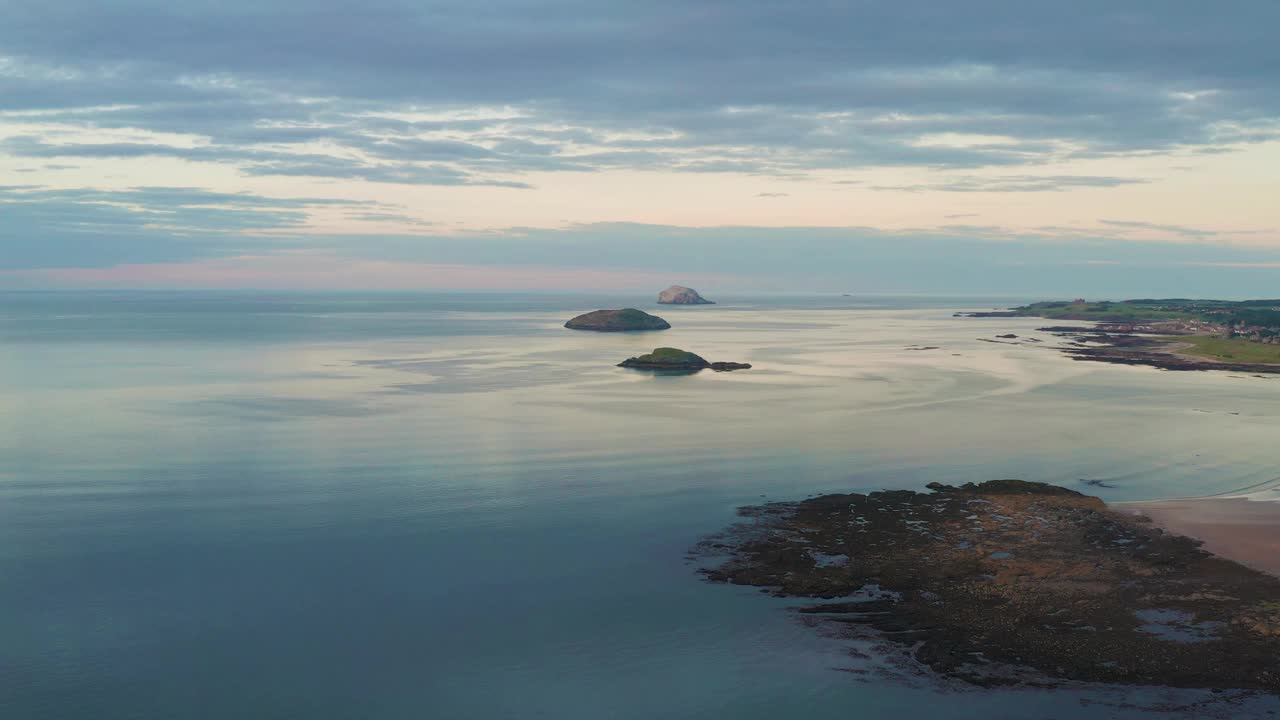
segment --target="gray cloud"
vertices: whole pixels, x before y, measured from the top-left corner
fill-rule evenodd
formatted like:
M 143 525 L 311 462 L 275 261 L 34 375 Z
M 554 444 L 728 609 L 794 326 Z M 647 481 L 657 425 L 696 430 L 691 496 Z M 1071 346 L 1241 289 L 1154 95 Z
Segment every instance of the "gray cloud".
M 1274 286 L 1274 267 L 1280 263 L 1280 251 L 1226 246 L 1199 241 L 1115 243 L 1115 235 L 1129 228 L 1045 228 L 1022 234 L 995 226 L 960 225 L 928 230 L 888 231 L 862 227 L 718 227 L 702 228 L 624 223 L 588 224 L 558 230 L 519 228 L 482 233 L 324 235 L 288 232 L 295 220 L 287 211 L 317 201 L 352 215 L 366 212 L 365 206 L 320 198 L 285 201 L 248 195 L 208 196 L 183 188 L 106 194 L 101 203 L 93 192 L 1 189 L 0 246 L 13 251 L 0 254 L 0 286 L 30 282 L 23 270 L 63 267 L 102 267 L 130 263 L 182 262 L 245 254 L 259 255 L 308 250 L 338 263 L 361 260 L 452 265 L 605 270 L 734 278 L 738 288 L 880 292 L 991 293 L 991 276 L 999 272 L 1001 292 L 1041 297 L 1057 294 L 1099 296 L 1115 293 L 1179 296 L 1234 296 L 1263 293 Z M 167 207 L 190 207 L 194 213 L 204 201 L 266 214 L 284 234 L 194 232 L 150 223 L 151 215 Z M 41 244 L 19 244 L 13 240 L 38 228 Z M 35 192 L 37 200 L 13 203 L 12 196 Z M 129 199 L 125 206 L 104 199 Z M 396 212 L 370 207 L 368 213 Z
M 92 128 L 129 128 L 193 134 L 208 144 L 165 153 L 195 161 L 236 163 L 252 174 L 312 175 L 389 182 L 526 186 L 525 172 L 635 168 L 796 176 L 813 170 L 893 166 L 964 169 L 1192 148 L 1219 153 L 1234 144 L 1280 136 L 1280 56 L 1270 30 L 1280 25 L 1280 7 L 1271 0 L 1124 2 L 1090 0 L 1065 5 L 992 0 L 954 3 L 931 0 L 840 4 L 770 0 L 714 0 L 694 6 L 669 0 L 645 3 L 497 0 L 482 7 L 455 2 L 386 0 L 354 12 L 333 0 L 201 3 L 69 0 L 6 10 L 0 41 L 10 59 L 0 62 L 0 110 L 49 110 L 44 119 Z M 945 147 L 918 142 L 937 133 L 999 135 L 1013 142 Z M 436 119 L 403 119 L 413 110 L 438 114 Z M 319 142 L 324 149 L 283 150 Z
M 1016 176 L 981 177 L 971 176 L 954 177 L 936 183 L 893 186 L 872 186 L 877 190 L 917 192 L 1046 192 L 1067 190 L 1077 188 L 1106 188 L 1151 182 L 1143 178 L 1102 176 L 1058 175 L 1041 176 L 1020 175 Z
M 1280 14 L 1275 0 L 1165 0 L 1080 0 L 1069 4 L 1015 0 L 852 2 L 745 0 L 621 2 L 602 0 L 519 1 L 379 0 L 355 10 L 335 0 L 114 1 L 0 2 L 0 134 L 21 122 L 21 135 L 0 141 L 0 154 L 68 170 L 58 159 L 115 160 L 159 157 L 232 166 L 246 176 L 314 177 L 378 183 L 529 188 L 533 173 L 632 170 L 746 174 L 791 179 L 884 167 L 937 169 L 929 183 L 875 187 L 892 192 L 1045 192 L 1141 184 L 1150 178 L 1067 174 L 1037 168 L 1079 159 L 1185 152 L 1216 154 L 1280 135 L 1280 48 L 1272 39 Z M 964 253 L 997 254 L 986 240 L 1017 241 L 995 226 L 961 225 L 906 236 L 867 229 L 672 228 L 618 224 L 584 226 L 559 232 L 519 229 L 477 237 L 392 235 L 302 238 L 308 217 L 325 207 L 352 220 L 413 225 L 403 208 L 319 198 L 290 200 L 171 187 L 114 191 L 0 187 L 2 263 L 11 268 L 178 261 L 320 244 L 345 254 L 406 261 L 576 266 L 588 257 L 595 267 L 749 273 L 764 267 L 798 274 L 812 256 L 855 266 L 882 244 L 876 267 L 927 280 L 913 265 L 923 259 L 964 263 Z M 1011 262 L 1129 261 L 1101 254 L 1115 238 L 1138 229 L 1172 233 L 1192 243 L 1210 238 L 1203 230 L 1111 219 L 1099 230 L 1045 227 L 1035 231 L 1036 251 L 1011 250 Z
M 117 159 L 121 158 L 168 157 L 191 161 L 236 163 L 244 174 L 258 176 L 299 176 L 356 179 L 374 182 L 439 185 L 483 185 L 516 188 L 529 188 L 529 184 L 517 181 L 489 179 L 443 164 L 423 164 L 408 162 L 371 162 L 356 158 L 320 154 L 210 145 L 190 147 L 138 142 L 50 144 L 32 136 L 15 136 L 0 142 L 0 149 L 16 157 L 58 158 L 68 157 Z
M 1189 238 L 1209 238 L 1221 234 L 1217 231 L 1212 231 L 1184 226 L 1137 221 L 1108 220 L 1104 219 L 1098 221 L 1107 226 L 1123 229 L 1150 230 L 1177 235 Z
M 295 247 L 311 211 L 323 207 L 339 209 L 351 214 L 393 212 L 395 207 L 379 203 L 327 198 L 273 198 L 243 193 L 222 193 L 182 187 L 152 187 L 121 190 L 59 189 L 29 186 L 0 186 L 0 212 L 6 220 L 0 224 L 0 244 L 6 248 L 3 267 L 22 268 L 71 266 L 92 267 L 127 263 L 174 262 Z

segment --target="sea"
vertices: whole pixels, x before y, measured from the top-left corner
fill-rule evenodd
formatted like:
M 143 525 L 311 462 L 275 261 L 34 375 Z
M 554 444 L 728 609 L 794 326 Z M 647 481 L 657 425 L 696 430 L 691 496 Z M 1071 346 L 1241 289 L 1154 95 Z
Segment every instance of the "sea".
M 714 295 L 719 305 L 659 307 L 651 294 L 210 292 L 0 292 L 0 717 L 5 720 L 242 719 L 740 719 L 1253 717 L 1280 709 L 1274 700 L 1151 688 L 980 689 L 931 678 L 880 653 L 800 623 L 792 602 L 702 580 L 691 547 L 737 520 L 737 507 L 819 494 L 1013 478 L 1057 483 L 1117 501 L 1242 494 L 1274 499 L 1280 424 L 1280 381 L 1226 372 L 1182 373 L 1071 360 L 1037 319 L 955 317 L 1041 298 Z M 619 368 L 616 363 L 659 346 L 681 347 L 715 361 L 750 362 L 751 370 L 671 376 Z M 594 334 L 561 327 L 576 313 L 633 306 L 669 319 L 670 331 Z

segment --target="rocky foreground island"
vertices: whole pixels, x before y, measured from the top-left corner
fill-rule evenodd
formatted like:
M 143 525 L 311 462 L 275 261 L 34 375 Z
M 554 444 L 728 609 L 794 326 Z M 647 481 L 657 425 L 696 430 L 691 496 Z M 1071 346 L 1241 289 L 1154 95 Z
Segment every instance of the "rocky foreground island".
M 706 305 L 715 303 L 704 298 L 694 289 L 678 285 L 672 285 L 659 293 L 657 303 L 662 304 L 695 305 Z
M 932 492 L 894 491 L 837 495 L 744 508 L 739 512 L 750 520 L 704 542 L 699 550 L 726 560 L 703 571 L 711 580 L 766 588 L 775 595 L 811 599 L 799 612 L 842 634 L 880 640 L 895 653 L 941 674 L 982 685 L 1019 684 L 1050 686 L 1067 681 L 1280 692 L 1280 580 L 1202 551 L 1195 540 L 1165 533 L 1142 518 L 1110 510 L 1101 500 L 1059 487 L 1013 479 L 958 487 L 930 484 Z
M 620 332 L 670 329 L 670 325 L 666 320 L 637 309 L 628 308 L 615 310 L 598 310 L 575 317 L 565 323 L 564 328 L 602 332 Z
M 719 372 L 751 368 L 751 364 L 732 362 L 710 362 L 698 355 L 680 348 L 658 348 L 647 354 L 631 358 L 619 363 L 619 367 L 659 371 L 682 372 L 696 372 L 706 368 Z

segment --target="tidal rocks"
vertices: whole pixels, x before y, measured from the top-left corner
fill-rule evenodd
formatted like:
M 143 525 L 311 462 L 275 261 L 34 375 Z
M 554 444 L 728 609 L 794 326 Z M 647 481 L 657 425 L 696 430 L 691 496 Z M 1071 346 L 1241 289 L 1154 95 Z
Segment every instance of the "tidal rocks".
M 982 685 L 1071 681 L 1280 692 L 1280 610 L 1280 580 L 1202 551 L 1199 541 L 1163 532 L 1142 518 L 1109 510 L 1101 500 L 1066 488 L 1013 479 L 957 487 L 931 483 L 932 494 L 903 490 L 823 496 L 793 503 L 773 503 L 740 510 L 750 520 L 704 542 L 703 547 L 718 564 L 703 571 L 713 581 L 765 587 L 774 595 L 809 598 L 815 603 L 799 611 L 834 632 L 883 641 L 891 654 L 910 659 L 941 674 Z
M 657 303 L 662 304 L 695 305 L 716 304 L 713 302 L 705 299 L 694 289 L 678 285 L 673 285 L 659 293 Z
M 1126 331 L 1111 330 L 1105 326 L 1094 328 L 1061 327 L 1041 328 L 1061 338 L 1072 338 L 1076 340 L 1057 347 L 1065 354 L 1079 361 L 1090 361 L 1133 366 L 1145 366 L 1174 371 L 1201 371 L 1210 370 L 1244 372 L 1271 375 L 1280 374 L 1280 365 L 1269 363 L 1235 362 L 1178 354 L 1177 349 L 1181 340 L 1179 336 L 1145 336 Z M 1081 341 L 1089 341 L 1089 346 Z
M 746 363 L 726 362 L 709 362 L 697 354 L 675 348 L 664 347 L 655 349 L 650 353 L 641 356 L 629 358 L 621 363 L 619 367 L 649 370 L 683 372 L 695 372 L 708 368 L 718 372 L 748 369 L 752 366 Z
M 580 315 L 566 322 L 564 326 L 569 329 L 605 332 L 617 332 L 659 330 L 671 328 L 669 323 L 661 318 L 632 308 L 613 310 L 599 310 Z

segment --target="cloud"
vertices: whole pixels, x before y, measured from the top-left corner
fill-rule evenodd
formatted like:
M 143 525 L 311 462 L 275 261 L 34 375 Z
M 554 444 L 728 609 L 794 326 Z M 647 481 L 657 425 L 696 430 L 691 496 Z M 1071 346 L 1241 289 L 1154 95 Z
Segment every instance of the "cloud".
M 669 273 L 625 270 L 616 271 L 531 265 L 477 265 L 360 259 L 324 252 L 208 258 L 169 263 L 126 263 L 101 267 L 70 268 L 66 267 L 0 271 L 0 286 L 107 288 L 211 288 L 236 289 L 286 288 L 297 289 L 462 289 L 482 288 L 562 290 L 566 288 L 608 290 L 660 287 L 669 281 Z M 723 285 L 731 276 L 714 273 L 696 273 L 688 278 L 702 283 Z
M 1145 230 L 1191 238 L 1210 238 L 1222 232 L 1175 225 L 1138 221 L 1104 220 L 1098 220 L 1104 225 L 1125 230 Z
M 0 185 L 0 247 L 0 270 L 25 271 L 46 268 L 99 269 L 130 265 L 211 262 L 227 258 L 279 258 L 279 263 L 304 263 L 304 257 L 322 253 L 352 265 L 363 262 L 481 267 L 522 267 L 617 273 L 724 274 L 742 278 L 776 274 L 780 283 L 801 282 L 807 276 L 836 276 L 849 268 L 874 267 L 923 281 L 920 267 L 937 264 L 998 266 L 1006 260 L 1051 265 L 1094 260 L 1125 262 L 1131 255 L 1152 263 L 1157 250 L 1171 262 L 1270 262 L 1273 255 L 1235 240 L 1246 232 L 1216 233 L 1140 221 L 1110 220 L 1091 225 L 1043 226 L 1026 231 L 994 224 L 951 224 L 933 228 L 890 230 L 867 227 L 695 227 L 633 223 L 592 223 L 553 228 L 516 227 L 480 232 L 459 231 L 423 219 L 396 204 L 328 197 L 279 197 L 178 187 L 106 189 Z M 315 212 L 370 226 L 368 232 L 325 232 L 312 225 Z
M 246 247 L 277 249 L 297 246 L 312 211 L 319 209 L 341 210 L 353 215 L 395 211 L 395 206 L 376 202 L 314 197 L 276 198 L 246 193 L 229 193 L 182 187 L 153 187 L 105 190 L 87 188 L 59 189 L 37 186 L 0 186 L 0 244 L 6 248 L 0 268 L 91 267 L 131 262 L 170 262 L 234 254 Z
M 120 157 L 145 153 L 244 166 L 248 172 L 403 183 L 527 186 L 529 172 L 588 172 L 620 168 L 764 174 L 785 177 L 832 169 L 888 167 L 974 168 L 1032 166 L 1069 159 L 1177 151 L 1224 152 L 1242 144 L 1280 137 L 1280 87 L 1276 87 L 1270 28 L 1280 25 L 1280 7 L 1270 0 L 1237 0 L 1216 9 L 1192 0 L 1149 3 L 1086 0 L 1068 5 L 987 0 L 959 4 L 927 0 L 844 4 L 742 0 L 701 3 L 553 0 L 533 6 L 512 0 L 484 4 L 389 0 L 355 13 L 335 2 L 229 0 L 218 3 L 68 0 L 10 11 L 0 27 L 0 89 L 5 117 L 57 126 L 182 134 L 194 146 L 27 146 L 47 157 Z M 963 134 L 965 143 L 938 142 L 946 134 Z
M 514 231 L 471 238 L 383 236 L 325 236 L 326 249 L 282 251 L 159 262 L 153 260 L 74 268 L 54 267 L 0 270 L 0 287 L 161 288 L 434 289 L 463 288 L 567 290 L 572 289 L 649 292 L 679 278 L 702 287 L 753 291 L 803 289 L 807 292 L 920 292 L 991 295 L 996 276 L 1000 293 L 1024 297 L 1261 296 L 1274 289 L 1275 267 L 1280 266 L 1280 251 L 1165 242 L 1131 243 L 1119 246 L 1102 238 L 1064 241 L 1049 235 L 1023 236 L 1007 233 L 976 236 L 965 231 L 888 233 L 859 228 L 698 228 L 609 224 L 577 227 L 559 231 Z M 592 249 L 604 245 L 628 248 L 628 253 L 603 261 L 590 259 Z
M 892 186 L 886 185 L 873 186 L 874 190 L 909 192 L 1051 192 L 1083 188 L 1109 188 L 1148 183 L 1149 179 L 1133 177 L 1062 175 L 1037 176 L 1033 175 L 987 177 L 971 176 L 952 177 L 936 183 Z
M 1166 155 L 1217 155 L 1280 138 L 1280 100 L 1273 35 L 1280 13 L 1275 0 L 1234 0 L 1213 6 L 1196 0 L 1082 0 L 1068 4 L 1010 0 L 858 2 L 548 0 L 534 4 L 518 1 L 381 0 L 354 11 L 335 0 L 114 1 L 62 0 L 7 7 L 0 30 L 0 162 L 35 184 L 0 190 L 0 267 L 16 272 L 71 266 L 93 271 L 157 263 L 174 268 L 322 249 L 345 261 L 438 266 L 594 269 L 603 272 L 723 272 L 746 278 L 776 271 L 781 282 L 815 272 L 836 283 L 844 265 L 893 272 L 933 287 L 953 282 L 937 263 L 988 269 L 1007 261 L 1062 266 L 1092 260 L 1127 264 L 1119 239 L 1168 252 L 1174 269 L 1198 261 L 1266 263 L 1269 257 L 1185 255 L 1178 247 L 1207 248 L 1224 233 L 1123 217 L 1079 226 L 1059 216 L 1028 232 L 1005 229 L 998 213 L 983 212 L 984 222 L 896 232 L 864 227 L 686 227 L 609 223 L 460 234 L 416 217 L 422 209 L 330 198 L 288 198 L 187 188 L 48 188 L 82 176 L 141 185 L 155 158 L 183 161 L 187 178 L 230 167 L 251 187 L 289 188 L 320 178 L 339 195 L 382 197 L 447 187 L 479 205 L 488 197 L 535 205 L 537 185 L 549 174 L 692 174 L 804 179 L 898 193 L 1087 193 L 1156 183 L 1160 172 L 1137 162 Z M 338 218 L 344 233 L 321 232 L 317 217 Z M 590 187 L 592 179 L 567 176 L 562 187 Z M 614 217 L 654 217 L 638 209 Z M 370 222 L 377 233 L 347 231 Z
M 297 176 L 356 179 L 372 182 L 458 186 L 465 185 L 494 186 L 527 189 L 529 184 L 517 181 L 486 179 L 447 165 L 406 162 L 380 162 L 323 154 L 208 145 L 188 146 L 135 142 L 93 143 L 48 143 L 31 136 L 15 136 L 0 142 L 0 150 L 16 157 L 59 158 L 67 157 L 117 159 L 168 157 L 197 162 L 236 163 L 247 176 Z
M 1273 269 L 1280 268 L 1280 261 L 1271 261 L 1267 262 L 1195 262 L 1185 264 L 1192 267 L 1238 268 L 1251 269 Z

